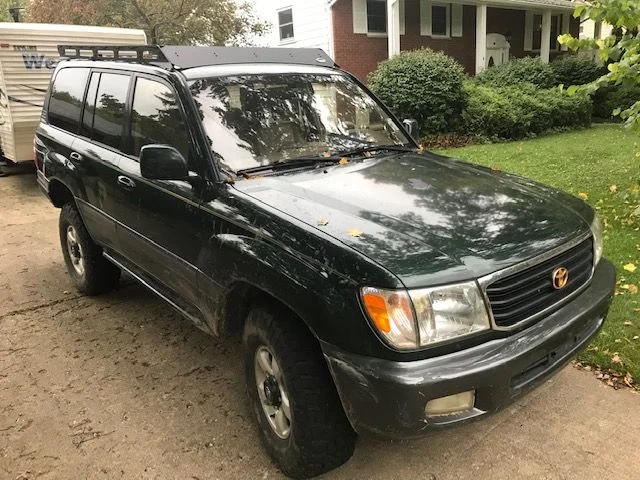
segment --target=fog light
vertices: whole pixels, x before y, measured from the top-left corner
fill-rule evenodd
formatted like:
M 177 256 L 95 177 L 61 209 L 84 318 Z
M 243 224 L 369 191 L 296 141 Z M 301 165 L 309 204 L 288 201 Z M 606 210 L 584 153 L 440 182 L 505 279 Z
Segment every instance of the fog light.
M 474 407 L 475 397 L 475 390 L 474 390 L 434 399 L 427 402 L 425 409 L 425 414 L 429 416 L 448 415 L 472 409 Z

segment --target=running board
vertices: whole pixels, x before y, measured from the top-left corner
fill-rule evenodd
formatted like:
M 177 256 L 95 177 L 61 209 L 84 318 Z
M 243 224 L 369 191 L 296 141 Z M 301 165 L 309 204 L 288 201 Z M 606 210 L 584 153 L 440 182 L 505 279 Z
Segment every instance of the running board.
M 120 261 L 116 259 L 110 254 L 103 250 L 103 256 L 109 261 L 127 273 L 137 281 L 170 305 L 179 313 L 192 322 L 195 326 L 209 334 L 211 333 L 206 323 L 199 318 L 191 314 L 168 297 L 151 284 L 151 283 L 125 265 Z

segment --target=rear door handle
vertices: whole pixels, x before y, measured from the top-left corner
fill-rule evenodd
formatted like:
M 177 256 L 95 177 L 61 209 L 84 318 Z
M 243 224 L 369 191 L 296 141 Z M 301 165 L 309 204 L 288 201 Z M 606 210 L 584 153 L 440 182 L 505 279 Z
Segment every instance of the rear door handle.
M 76 152 L 71 152 L 70 157 L 71 160 L 78 161 L 82 161 L 82 155 Z
M 123 176 L 122 175 L 117 177 L 117 183 L 124 188 L 128 189 L 132 189 L 135 188 L 135 182 L 131 179 L 129 177 Z

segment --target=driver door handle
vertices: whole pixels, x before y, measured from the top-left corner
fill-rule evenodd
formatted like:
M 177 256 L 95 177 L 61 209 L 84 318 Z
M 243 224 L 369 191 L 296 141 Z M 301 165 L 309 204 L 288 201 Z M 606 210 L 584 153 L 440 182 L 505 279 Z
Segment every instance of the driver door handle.
M 117 183 L 121 186 L 126 189 L 131 189 L 135 188 L 135 184 L 136 185 L 134 181 L 128 177 L 121 175 L 117 177 Z

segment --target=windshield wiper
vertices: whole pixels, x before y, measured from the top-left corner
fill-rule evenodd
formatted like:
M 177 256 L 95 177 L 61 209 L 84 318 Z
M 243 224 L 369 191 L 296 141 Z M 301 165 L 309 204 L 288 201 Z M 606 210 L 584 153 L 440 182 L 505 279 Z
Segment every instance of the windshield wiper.
M 299 157 L 281 161 L 274 162 L 269 164 L 253 167 L 238 170 L 235 175 L 244 176 L 265 171 L 269 171 L 322 164 L 334 164 L 339 163 L 343 156 L 311 156 Z
M 405 152 L 414 151 L 417 149 L 411 146 L 394 144 L 389 144 L 385 145 L 372 145 L 360 147 L 352 150 L 337 153 L 340 157 L 344 157 L 359 156 L 368 153 L 379 151 L 392 151 Z

